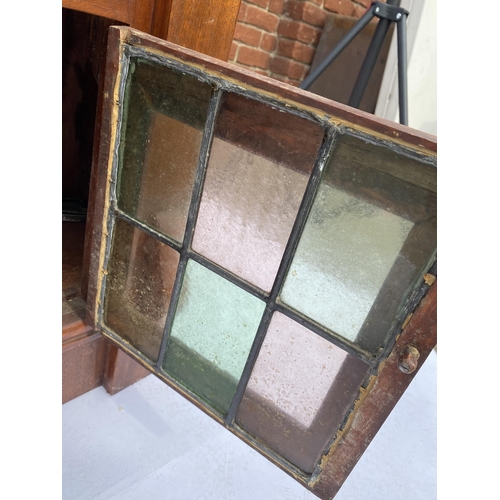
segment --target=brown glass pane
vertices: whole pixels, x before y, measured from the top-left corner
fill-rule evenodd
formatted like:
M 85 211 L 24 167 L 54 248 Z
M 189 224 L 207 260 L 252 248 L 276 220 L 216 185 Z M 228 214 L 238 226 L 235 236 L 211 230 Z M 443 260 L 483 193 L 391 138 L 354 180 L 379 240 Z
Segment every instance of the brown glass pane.
M 275 313 L 272 319 L 236 417 L 238 425 L 276 451 L 305 472 L 312 472 L 325 447 L 334 436 L 358 394 L 360 385 L 369 371 L 366 364 L 280 313 Z
M 182 241 L 190 203 L 203 130 L 212 87 L 188 75 L 184 75 L 168 68 L 138 59 L 132 59 L 125 95 L 124 122 L 121 139 L 121 162 L 118 181 L 118 206 L 128 214 L 134 217 L 178 241 Z
M 323 129 L 315 123 L 256 101 L 232 94 L 226 94 L 223 100 L 212 147 L 193 242 L 193 249 L 228 270 L 266 291 L 271 289 L 302 198 L 323 137 Z
M 104 323 L 116 333 L 142 352 L 153 361 L 157 359 L 163 331 L 179 260 L 179 253 L 125 222 L 118 219 L 116 223 L 108 269 L 104 307 Z
M 340 335 L 375 353 L 384 342 L 395 318 L 410 292 L 430 264 L 436 249 L 436 195 L 435 191 L 436 171 L 434 167 L 400 155 L 384 147 L 376 146 L 345 135 L 340 140 L 327 167 L 284 285 L 280 298 L 283 302 Z

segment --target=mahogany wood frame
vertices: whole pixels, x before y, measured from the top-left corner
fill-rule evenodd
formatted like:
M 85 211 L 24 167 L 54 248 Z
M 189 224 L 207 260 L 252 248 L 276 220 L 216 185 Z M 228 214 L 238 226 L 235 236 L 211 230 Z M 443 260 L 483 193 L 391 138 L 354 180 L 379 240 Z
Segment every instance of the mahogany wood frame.
M 62 7 L 93 14 L 125 23 L 131 27 L 194 50 L 227 61 L 230 51 L 241 0 L 105 0 L 63 0 Z
M 87 319 L 93 327 L 97 327 L 98 289 L 98 275 L 100 271 L 101 240 L 104 236 L 103 216 L 105 212 L 108 159 L 113 140 L 113 113 L 117 111 L 114 93 L 122 43 L 159 53 L 166 51 L 174 58 L 194 64 L 234 81 L 244 82 L 250 88 L 254 87 L 284 102 L 292 100 L 316 111 L 320 109 L 331 121 L 342 126 L 368 132 L 382 141 L 387 140 L 411 149 L 418 155 L 435 156 L 437 145 L 435 137 L 322 98 L 310 93 L 199 54 L 141 33 L 133 29 L 113 27 L 110 31 L 103 96 L 103 111 L 95 181 L 95 198 L 93 232 L 94 237 L 91 245 Z M 436 310 L 437 306 L 437 287 L 435 274 L 427 274 L 418 296 L 413 304 L 414 308 L 405 321 L 387 358 L 380 364 L 377 374 L 372 377 L 361 393 L 343 428 L 339 431 L 331 448 L 320 464 L 321 473 L 305 482 L 303 478 L 286 469 L 272 453 L 268 453 L 249 439 L 247 443 L 297 480 L 319 497 L 326 500 L 336 495 L 343 483 L 434 347 L 437 342 Z M 419 365 L 412 374 L 403 373 L 399 367 L 399 358 L 406 346 L 415 346 L 420 353 Z M 139 363 L 144 362 L 140 357 L 134 356 Z

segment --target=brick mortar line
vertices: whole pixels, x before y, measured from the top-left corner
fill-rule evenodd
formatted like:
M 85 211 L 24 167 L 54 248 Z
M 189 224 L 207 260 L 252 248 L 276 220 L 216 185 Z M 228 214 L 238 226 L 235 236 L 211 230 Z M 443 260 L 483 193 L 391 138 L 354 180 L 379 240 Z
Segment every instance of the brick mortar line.
M 237 47 L 232 62 L 251 69 L 262 74 L 262 73 L 279 80 L 283 79 L 298 84 L 303 80 L 307 74 L 307 69 L 311 69 L 312 63 L 306 63 L 285 55 L 279 55 L 278 52 L 280 39 L 286 40 L 295 43 L 301 46 L 317 50 L 317 44 L 303 42 L 295 38 L 290 38 L 284 35 L 280 35 L 277 31 L 270 32 L 263 28 L 242 20 L 238 20 L 237 23 L 243 26 L 255 29 L 261 31 L 261 36 L 258 46 L 252 45 L 243 41 L 232 38 Z M 269 66 L 276 57 L 288 60 L 290 63 L 294 62 L 302 66 L 306 69 L 301 79 L 293 78 L 287 75 L 280 75 L 272 71 L 269 67 L 265 69 L 257 66 L 252 66 L 241 63 L 238 63 L 239 48 L 243 46 L 254 49 L 263 53 L 269 55 Z M 280 21 L 284 21 L 302 23 L 314 29 L 324 30 L 324 25 L 320 26 L 310 23 L 303 19 L 298 20 L 293 18 L 284 12 L 280 15 L 268 10 L 269 6 L 265 8 L 255 4 L 245 2 L 245 5 L 250 5 L 262 11 L 279 17 Z M 266 35 L 274 36 L 276 43 L 276 48 L 272 51 L 261 48 L 263 36 Z M 320 4 L 313 2 L 309 2 L 313 5 L 327 13 L 336 13 L 325 8 L 324 1 Z M 369 8 L 355 0 L 348 0 L 351 5 L 353 5 L 353 9 L 358 6 L 364 9 Z M 286 6 L 286 0 L 284 5 Z
M 262 40 L 262 36 L 261 35 L 261 39 L 259 42 L 259 46 L 251 45 L 244 41 L 233 38 L 233 40 L 232 41 L 238 44 L 242 44 L 247 47 L 252 48 L 259 50 L 260 48 L 260 44 Z
M 361 3 L 356 1 L 357 0 L 351 0 L 351 4 L 352 2 L 355 6 L 359 6 L 365 9 L 368 9 L 369 7 L 369 5 L 367 6 Z
M 252 66 L 239 62 L 238 61 L 239 50 L 241 46 L 251 48 L 264 53 L 270 56 L 270 64 L 275 57 L 285 59 L 291 63 L 295 63 L 310 69 L 312 63 L 306 63 L 285 55 L 278 55 L 279 40 L 283 38 L 290 41 L 295 42 L 314 49 L 317 48 L 310 44 L 305 44 L 299 40 L 283 37 L 276 33 L 276 49 L 273 51 L 267 51 L 264 49 L 250 45 L 238 40 L 233 40 L 237 47 L 234 58 L 232 60 L 233 63 L 238 64 L 244 67 L 249 68 L 257 72 L 264 72 L 266 75 L 281 81 L 288 81 L 288 83 L 292 82 L 299 85 L 305 76 L 305 74 L 299 79 L 291 77 L 287 74 L 283 75 L 274 72 L 269 68 L 265 69 L 257 66 Z
M 305 46 L 315 48 L 317 47 L 311 43 L 306 43 L 299 40 L 295 38 L 290 38 L 285 35 L 280 35 L 277 31 L 273 32 L 269 32 L 264 29 L 246 22 L 238 21 L 238 24 L 255 29 L 262 31 L 262 34 L 273 35 L 275 36 L 277 40 L 284 39 L 296 42 Z M 313 28 L 322 30 L 322 28 L 310 24 L 303 21 L 299 21 L 291 19 L 284 18 L 285 21 L 302 22 Z M 241 43 L 246 43 L 239 40 L 233 39 L 234 42 Z M 250 46 L 257 49 L 261 47 Z

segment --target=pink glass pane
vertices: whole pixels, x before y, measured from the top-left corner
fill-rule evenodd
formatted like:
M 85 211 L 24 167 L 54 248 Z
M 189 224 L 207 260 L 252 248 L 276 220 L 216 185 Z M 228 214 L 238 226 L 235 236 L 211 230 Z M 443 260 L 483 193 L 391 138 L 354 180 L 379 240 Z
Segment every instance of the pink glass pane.
M 325 447 L 335 434 L 358 394 L 359 387 L 368 371 L 366 364 L 280 313 L 275 313 L 272 319 L 236 417 L 238 425 L 270 447 L 276 450 L 291 462 L 304 471 L 311 472 Z
M 258 102 L 238 96 L 227 95 L 222 106 L 211 151 L 193 242 L 193 249 L 223 267 L 265 291 L 271 289 L 323 136 L 322 128 L 310 121 L 278 110 Z

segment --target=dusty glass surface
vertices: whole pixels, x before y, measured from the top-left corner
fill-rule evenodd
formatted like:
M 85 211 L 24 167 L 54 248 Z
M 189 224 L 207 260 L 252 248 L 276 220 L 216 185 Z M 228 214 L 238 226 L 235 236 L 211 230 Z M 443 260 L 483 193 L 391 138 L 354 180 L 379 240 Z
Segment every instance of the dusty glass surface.
M 361 361 L 280 313 L 275 313 L 272 319 L 237 414 L 236 420 L 240 426 L 278 452 L 302 470 L 311 472 L 326 445 L 335 434 L 343 419 L 357 396 L 360 384 L 368 372 L 368 366 Z
M 139 59 L 131 59 L 128 84 L 125 94 L 125 107 L 120 149 L 121 159 L 117 188 L 118 205 L 123 211 L 178 241 L 182 241 L 189 208 L 203 130 L 211 94 L 211 87 L 188 75 Z
M 130 343 L 152 360 L 156 361 L 158 354 L 179 260 L 179 255 L 176 251 L 154 239 L 120 219 L 117 219 L 108 269 L 104 307 L 104 323 L 122 338 Z
M 223 100 L 210 156 L 192 248 L 197 252 L 265 291 L 270 291 L 304 193 L 323 135 L 323 129 L 314 123 L 256 101 L 227 93 Z
M 347 137 L 341 141 L 327 167 L 283 288 L 280 300 L 338 334 L 374 352 L 382 345 L 398 309 L 434 254 L 436 245 L 436 196 L 432 189 L 432 177 L 436 169 L 399 156 L 381 147 L 367 144 L 360 140 Z
M 187 266 L 164 363 L 165 371 L 222 413 L 226 413 L 229 407 L 244 367 L 265 307 L 265 303 L 194 261 L 189 259 Z

